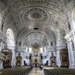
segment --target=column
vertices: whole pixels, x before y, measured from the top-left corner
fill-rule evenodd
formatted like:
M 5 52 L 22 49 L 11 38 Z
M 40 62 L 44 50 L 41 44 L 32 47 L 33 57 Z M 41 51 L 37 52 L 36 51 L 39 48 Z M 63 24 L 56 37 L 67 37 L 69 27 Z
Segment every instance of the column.
M 67 42 L 68 47 L 69 59 L 69 68 L 75 68 L 75 51 L 73 51 L 73 49 L 72 42 L 70 41 Z
M 61 50 L 66 48 L 66 43 L 65 45 L 64 37 L 61 32 L 59 32 L 57 33 L 57 37 L 56 41 L 57 39 L 56 46 L 56 51 L 57 49 L 56 56 L 56 63 L 59 68 L 61 65 L 61 58 L 60 60 L 61 55 L 60 54 Z

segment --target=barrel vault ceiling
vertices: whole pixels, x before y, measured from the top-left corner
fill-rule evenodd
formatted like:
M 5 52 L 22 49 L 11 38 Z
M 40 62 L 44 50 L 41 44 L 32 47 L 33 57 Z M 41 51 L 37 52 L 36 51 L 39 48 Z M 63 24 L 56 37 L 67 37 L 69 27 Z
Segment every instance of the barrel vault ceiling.
M 12 22 L 17 30 L 18 32 L 19 33 L 28 32 L 32 30 L 38 30 L 46 32 L 46 31 L 49 32 L 48 30 L 51 30 L 55 32 L 55 31 L 59 29 L 60 30 L 65 30 L 67 27 L 67 23 L 68 25 L 67 21 L 67 17 L 69 17 L 70 15 L 68 16 L 68 11 L 70 11 L 69 13 L 71 12 L 72 8 L 70 7 L 72 7 L 74 2 L 73 1 L 75 0 L 0 0 L 1 3 L 3 3 L 5 9 L 2 9 L 5 11 L 3 20 L 5 25 L 7 25 L 11 23 Z

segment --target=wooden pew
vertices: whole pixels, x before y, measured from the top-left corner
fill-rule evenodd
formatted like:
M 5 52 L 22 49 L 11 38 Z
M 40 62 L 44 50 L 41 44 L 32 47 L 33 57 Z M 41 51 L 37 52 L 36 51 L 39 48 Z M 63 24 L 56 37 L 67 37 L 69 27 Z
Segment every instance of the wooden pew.
M 28 75 L 28 74 L 31 70 L 31 68 L 30 67 L 26 68 L 28 67 L 19 67 L 17 68 L 12 68 L 0 70 L 0 75 Z
M 45 75 L 75 75 L 75 69 L 62 68 L 46 68 L 45 66 L 44 71 Z

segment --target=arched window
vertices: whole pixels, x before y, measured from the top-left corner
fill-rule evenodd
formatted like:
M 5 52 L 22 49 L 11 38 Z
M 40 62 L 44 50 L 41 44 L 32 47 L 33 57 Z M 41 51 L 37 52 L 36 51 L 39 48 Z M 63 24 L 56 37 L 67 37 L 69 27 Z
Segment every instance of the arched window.
M 6 43 L 7 41 L 7 47 L 10 49 L 14 49 L 15 47 L 15 43 L 14 34 L 12 30 L 13 29 L 8 28 L 6 34 L 6 39 L 7 37 Z

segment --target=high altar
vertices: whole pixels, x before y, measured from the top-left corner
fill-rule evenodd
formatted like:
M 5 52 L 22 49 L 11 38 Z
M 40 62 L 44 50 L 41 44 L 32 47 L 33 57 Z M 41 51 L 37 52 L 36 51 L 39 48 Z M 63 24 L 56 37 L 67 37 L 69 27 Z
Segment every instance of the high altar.
M 39 44 L 35 44 L 32 48 L 32 52 L 31 55 L 32 55 L 31 60 L 31 64 L 41 64 L 41 58 L 40 53 L 40 49 L 38 45 Z

